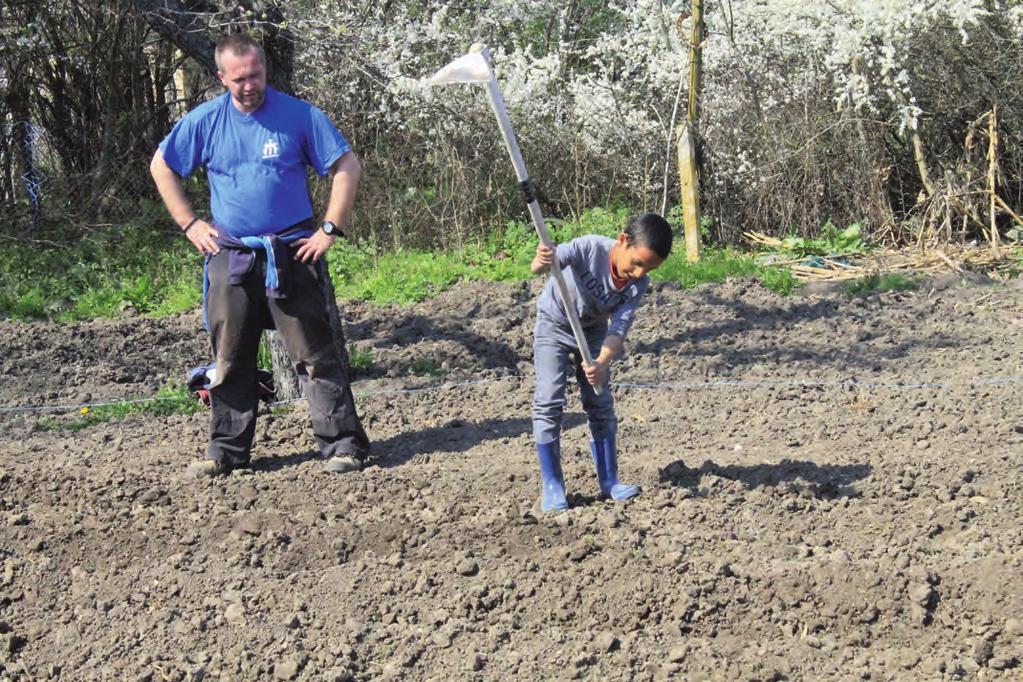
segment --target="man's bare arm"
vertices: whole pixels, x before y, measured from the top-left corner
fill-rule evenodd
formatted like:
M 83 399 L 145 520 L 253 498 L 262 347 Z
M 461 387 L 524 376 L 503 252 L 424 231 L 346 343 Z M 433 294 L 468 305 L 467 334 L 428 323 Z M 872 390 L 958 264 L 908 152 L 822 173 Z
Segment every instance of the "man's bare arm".
M 150 170 L 158 191 L 167 209 L 175 223 L 184 230 L 187 237 L 201 253 L 216 254 L 219 250 L 215 240 L 219 233 L 207 222 L 196 218 L 178 175 L 166 163 L 160 150 L 156 150 L 150 165 Z
M 325 219 L 335 224 L 341 230 L 348 224 L 354 205 L 362 170 L 361 164 L 354 151 L 349 151 L 337 160 L 331 169 L 333 175 L 330 196 L 325 214 Z M 321 231 L 317 230 L 312 237 L 296 242 L 300 245 L 295 254 L 295 259 L 304 262 L 316 262 L 333 244 L 336 238 Z

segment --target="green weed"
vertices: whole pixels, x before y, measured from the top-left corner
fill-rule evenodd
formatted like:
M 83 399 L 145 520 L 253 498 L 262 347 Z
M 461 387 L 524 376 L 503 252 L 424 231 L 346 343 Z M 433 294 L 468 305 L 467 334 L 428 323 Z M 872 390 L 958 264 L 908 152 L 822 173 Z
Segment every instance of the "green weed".
M 77 431 L 99 424 L 135 415 L 159 417 L 179 414 L 190 415 L 205 409 L 185 386 L 178 384 L 171 384 L 161 388 L 154 399 L 126 400 L 98 406 L 91 408 L 83 407 L 74 419 L 63 422 L 52 417 L 41 418 L 38 423 L 41 428 L 48 430 L 56 430 L 63 429 Z
M 355 347 L 350 350 L 350 366 L 356 372 L 365 374 L 371 371 L 375 365 L 375 361 L 372 352 L 366 349 Z
M 103 227 L 61 244 L 59 235 L 45 244 L 11 241 L 0 252 L 0 316 L 23 319 L 48 318 L 60 321 L 115 317 L 130 309 L 142 313 L 163 315 L 194 309 L 201 297 L 201 259 L 180 235 L 141 224 Z
M 881 274 L 873 273 L 865 277 L 847 283 L 844 288 L 848 295 L 865 295 L 876 292 L 899 291 L 906 291 L 918 288 L 918 282 L 913 278 L 895 273 Z
M 781 267 L 762 266 L 758 266 L 758 277 L 765 288 L 784 296 L 791 294 L 793 290 L 800 286 L 800 282 L 793 275 L 789 269 Z
M 870 248 L 869 244 L 862 239 L 862 226 L 858 223 L 854 223 L 843 229 L 839 229 L 829 221 L 822 228 L 819 237 L 813 238 L 794 236 L 789 236 L 783 239 L 783 251 L 799 257 L 820 256 L 850 255 L 862 252 Z
M 713 246 L 715 242 L 714 231 L 713 233 L 714 223 L 713 217 L 705 215 L 701 215 L 699 229 L 701 244 L 704 246 Z M 673 225 L 680 226 L 679 234 L 681 235 L 684 224 L 684 207 L 680 204 L 674 206 L 670 209 L 665 217 Z
M 257 367 L 270 369 L 273 366 L 271 353 L 266 333 L 261 336 L 257 352 Z
M 429 358 L 417 358 L 411 365 L 410 370 L 414 375 L 421 376 L 425 376 L 438 377 L 447 374 L 447 370 L 434 360 Z
M 1015 278 L 1023 276 L 1023 250 L 1017 256 L 1016 261 L 1006 269 L 1005 273 L 1008 278 Z

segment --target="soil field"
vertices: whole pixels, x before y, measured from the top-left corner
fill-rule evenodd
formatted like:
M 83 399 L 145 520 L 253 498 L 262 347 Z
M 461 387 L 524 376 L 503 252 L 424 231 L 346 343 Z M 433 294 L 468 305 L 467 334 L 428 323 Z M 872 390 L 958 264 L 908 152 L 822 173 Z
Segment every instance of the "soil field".
M 372 466 L 355 474 L 331 475 L 315 455 L 303 401 L 261 415 L 253 469 L 212 481 L 189 479 L 185 467 L 204 453 L 208 416 L 130 417 L 74 431 L 61 427 L 80 415 L 29 410 L 151 395 L 209 357 L 199 314 L 162 319 L 134 318 L 69 325 L 0 321 L 0 678 L 14 680 L 548 680 L 898 680 L 1023 680 L 1023 288 L 943 278 L 913 292 L 853 298 L 823 289 L 783 298 L 747 281 L 686 290 L 658 284 L 648 297 L 614 373 L 622 480 L 642 485 L 642 495 L 627 504 L 599 500 L 579 398 L 572 396 L 562 443 L 571 510 L 546 516 L 538 510 L 538 470 L 530 433 L 531 338 L 538 281 L 525 285 L 470 284 L 410 308 L 345 304 L 346 331 L 355 347 L 372 355 L 375 365 L 356 380 L 359 406 L 375 448 Z

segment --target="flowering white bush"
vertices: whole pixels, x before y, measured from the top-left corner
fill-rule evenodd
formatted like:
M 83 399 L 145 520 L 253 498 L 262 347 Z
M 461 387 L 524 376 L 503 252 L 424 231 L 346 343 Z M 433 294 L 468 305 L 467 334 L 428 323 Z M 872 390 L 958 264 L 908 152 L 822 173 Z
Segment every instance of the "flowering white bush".
M 506 212 L 520 213 L 511 185 L 511 175 L 482 89 L 465 86 L 428 90 L 421 81 L 478 40 L 492 47 L 494 65 L 530 170 L 544 198 L 561 210 L 585 208 L 573 201 L 598 203 L 611 197 L 658 210 L 664 184 L 674 201 L 676 187 L 671 140 L 676 94 L 687 95 L 689 2 L 643 0 L 613 1 L 491 0 L 470 5 L 437 1 L 406 4 L 321 3 L 306 24 L 308 38 L 324 30 L 338 38 L 304 40 L 299 58 L 307 90 L 361 139 L 383 190 L 433 187 L 426 195 L 436 206 L 479 199 L 487 210 L 464 209 L 456 219 L 492 220 Z M 709 6 L 703 55 L 705 72 L 701 122 L 705 205 L 722 224 L 722 233 L 747 227 L 813 229 L 827 220 L 897 219 L 913 207 L 903 196 L 890 201 L 889 179 L 898 179 L 908 197 L 919 183 L 904 138 L 908 125 L 927 131 L 929 121 L 941 121 L 932 137 L 963 136 L 966 128 L 948 129 L 948 117 L 964 114 L 938 109 L 954 101 L 974 118 L 993 103 L 973 101 L 976 93 L 949 94 L 947 75 L 962 69 L 955 59 L 986 60 L 994 48 L 983 49 L 993 31 L 1018 50 L 1023 28 L 1021 3 L 972 0 L 735 0 Z M 1003 108 L 1018 97 L 1007 73 L 990 96 L 1004 99 Z M 452 164 L 459 165 L 460 182 L 451 178 Z M 936 58 L 932 50 L 937 43 L 947 48 Z
M 371 0 L 300 0 L 282 4 L 287 31 L 295 38 L 295 89 L 324 108 L 351 138 L 367 168 L 355 229 L 400 241 L 437 241 L 442 234 L 464 239 L 525 210 L 482 87 L 427 88 L 423 81 L 478 41 L 487 44 L 530 172 L 548 212 L 565 214 L 616 199 L 636 208 L 661 209 L 662 196 L 677 202 L 674 136 L 685 114 L 689 66 L 690 2 L 677 0 L 481 0 L 471 3 L 434 0 L 400 3 Z M 1001 192 L 1018 209 L 1021 198 L 1023 109 L 1020 95 L 1023 0 L 731 0 L 706 4 L 707 38 L 702 46 L 704 73 L 699 126 L 704 212 L 715 220 L 719 237 L 731 238 L 747 228 L 812 231 L 829 219 L 839 223 L 868 218 L 874 229 L 895 224 L 918 211 L 921 161 L 939 186 L 965 186 L 983 175 L 964 170 L 983 161 L 964 141 L 982 115 L 999 105 Z M 40 48 L 21 45 L 38 35 L 10 24 L 1 29 L 4 49 L 38 62 Z

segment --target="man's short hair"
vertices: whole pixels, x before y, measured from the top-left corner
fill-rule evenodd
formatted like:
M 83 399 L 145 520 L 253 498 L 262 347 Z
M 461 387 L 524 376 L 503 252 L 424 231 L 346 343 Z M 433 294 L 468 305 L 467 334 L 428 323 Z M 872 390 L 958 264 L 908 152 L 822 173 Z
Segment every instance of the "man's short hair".
M 242 56 L 253 50 L 257 51 L 265 65 L 265 53 L 260 43 L 248 33 L 237 32 L 228 34 L 219 40 L 216 46 L 215 53 L 215 61 L 218 70 L 222 72 L 223 68 L 221 56 L 225 51 L 229 51 L 236 56 Z

